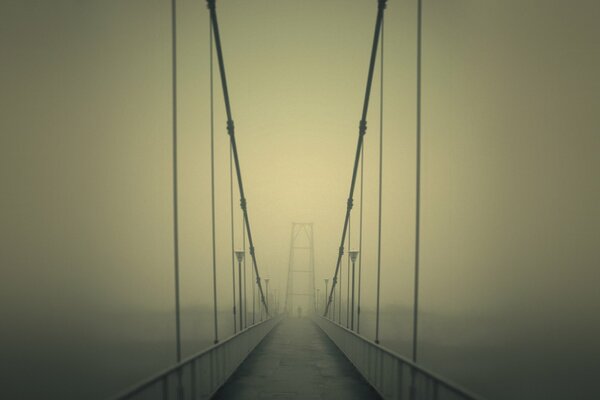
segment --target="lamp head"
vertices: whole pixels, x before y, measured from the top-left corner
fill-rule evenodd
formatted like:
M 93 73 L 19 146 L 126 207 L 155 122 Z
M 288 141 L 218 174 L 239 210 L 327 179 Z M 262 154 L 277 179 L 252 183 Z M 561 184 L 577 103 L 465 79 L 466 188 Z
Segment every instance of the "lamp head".
M 243 251 L 235 251 L 235 254 L 237 258 L 238 262 L 242 262 L 244 259 L 245 252 Z
M 359 253 L 359 251 L 350 251 L 349 254 L 350 258 L 353 263 L 355 262 Z

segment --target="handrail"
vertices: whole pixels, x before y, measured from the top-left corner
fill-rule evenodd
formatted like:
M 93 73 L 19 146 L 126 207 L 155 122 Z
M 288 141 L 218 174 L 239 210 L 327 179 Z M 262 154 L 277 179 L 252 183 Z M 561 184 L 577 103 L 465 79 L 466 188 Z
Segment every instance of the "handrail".
M 332 320 L 320 315 L 314 315 L 313 320 L 328 336 L 345 355 L 349 360 L 365 378 L 369 381 L 368 377 L 364 376 L 361 366 L 357 365 L 357 360 L 352 358 L 329 333 L 321 323 L 325 322 L 331 324 L 337 329 L 342 331 L 345 335 L 349 335 L 355 339 L 359 340 L 369 347 L 374 348 L 378 351 L 395 359 L 415 372 L 421 374 L 434 381 L 435 385 L 439 385 L 453 393 L 460 396 L 466 400 L 486 400 L 480 396 L 473 393 L 450 380 L 443 377 L 419 365 L 399 354 L 391 350 L 364 337 Z M 383 398 L 396 398 L 387 396 L 380 392 L 380 388 L 370 382 Z
M 174 365 L 169 367 L 134 385 L 116 395 L 108 398 L 112 400 L 121 400 L 130 398 L 149 388 L 153 385 L 162 382 L 174 373 L 178 373 L 188 365 L 200 359 L 209 353 L 213 353 L 218 349 L 226 347 L 232 342 L 254 330 L 265 327 L 264 325 L 268 323 L 273 326 L 267 327 L 267 331 L 264 336 L 253 345 L 255 346 L 266 336 L 276 324 L 280 322 L 281 317 L 272 317 L 248 327 L 242 330 L 222 341 L 207 348 L 196 354 L 189 357 Z

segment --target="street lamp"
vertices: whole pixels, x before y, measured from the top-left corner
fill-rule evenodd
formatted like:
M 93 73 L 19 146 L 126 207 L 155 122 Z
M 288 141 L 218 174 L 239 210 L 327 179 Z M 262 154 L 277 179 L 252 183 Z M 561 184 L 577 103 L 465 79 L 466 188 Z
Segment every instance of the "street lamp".
M 328 285 L 329 279 L 325 278 L 327 279 L 324 279 L 326 289 L 325 290 L 325 307 L 327 307 L 327 303 L 328 289 Z M 329 317 L 329 315 L 326 316 Z
M 252 303 L 252 325 L 256 324 L 255 323 L 255 318 L 256 298 L 256 290 L 255 273 L 253 268 L 251 266 L 252 276 Z M 259 306 L 260 308 L 260 303 Z
M 266 306 L 268 310 L 269 308 L 269 284 L 270 278 L 265 278 L 266 288 Z
M 235 251 L 236 256 L 238 261 L 238 274 L 239 280 L 238 278 L 239 284 L 239 320 L 240 332 L 243 328 L 243 323 L 242 290 L 242 263 L 244 259 L 245 252 L 243 251 Z
M 354 326 L 354 315 L 355 293 L 355 265 L 357 257 L 359 253 L 359 251 L 350 251 L 349 254 L 352 264 L 352 291 L 351 310 L 352 314 L 351 319 L 351 330 L 353 330 Z
M 315 312 L 318 312 L 319 308 L 320 289 L 316 289 L 316 297 Z
M 343 284 L 343 268 L 340 264 L 339 273 L 339 285 L 335 285 L 337 286 L 338 294 L 338 324 L 342 326 L 342 296 L 343 292 L 342 288 Z M 334 314 L 334 320 L 335 318 L 335 312 Z

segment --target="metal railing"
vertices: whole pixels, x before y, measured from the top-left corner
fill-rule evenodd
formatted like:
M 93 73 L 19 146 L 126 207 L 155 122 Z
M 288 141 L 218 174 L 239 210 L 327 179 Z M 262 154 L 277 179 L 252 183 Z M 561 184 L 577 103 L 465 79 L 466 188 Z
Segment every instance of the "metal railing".
M 280 321 L 281 317 L 268 319 L 247 328 L 196 355 L 192 356 L 173 366 L 111 398 L 115 400 L 133 399 L 138 400 L 187 400 L 208 399 L 214 395 L 229 378 L 252 351 Z
M 322 316 L 314 315 L 313 320 L 327 335 L 362 375 L 384 399 L 407 400 L 484 400 L 480 397 L 473 394 L 453 383 L 430 372 L 409 360 Z

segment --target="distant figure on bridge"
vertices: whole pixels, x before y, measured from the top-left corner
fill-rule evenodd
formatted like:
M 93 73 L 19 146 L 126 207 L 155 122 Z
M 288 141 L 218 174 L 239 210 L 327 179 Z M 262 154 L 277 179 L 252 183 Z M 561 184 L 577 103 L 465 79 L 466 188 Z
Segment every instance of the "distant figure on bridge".
M 298 317 L 299 318 L 303 317 L 302 316 L 302 309 L 299 305 L 297 309 Z

